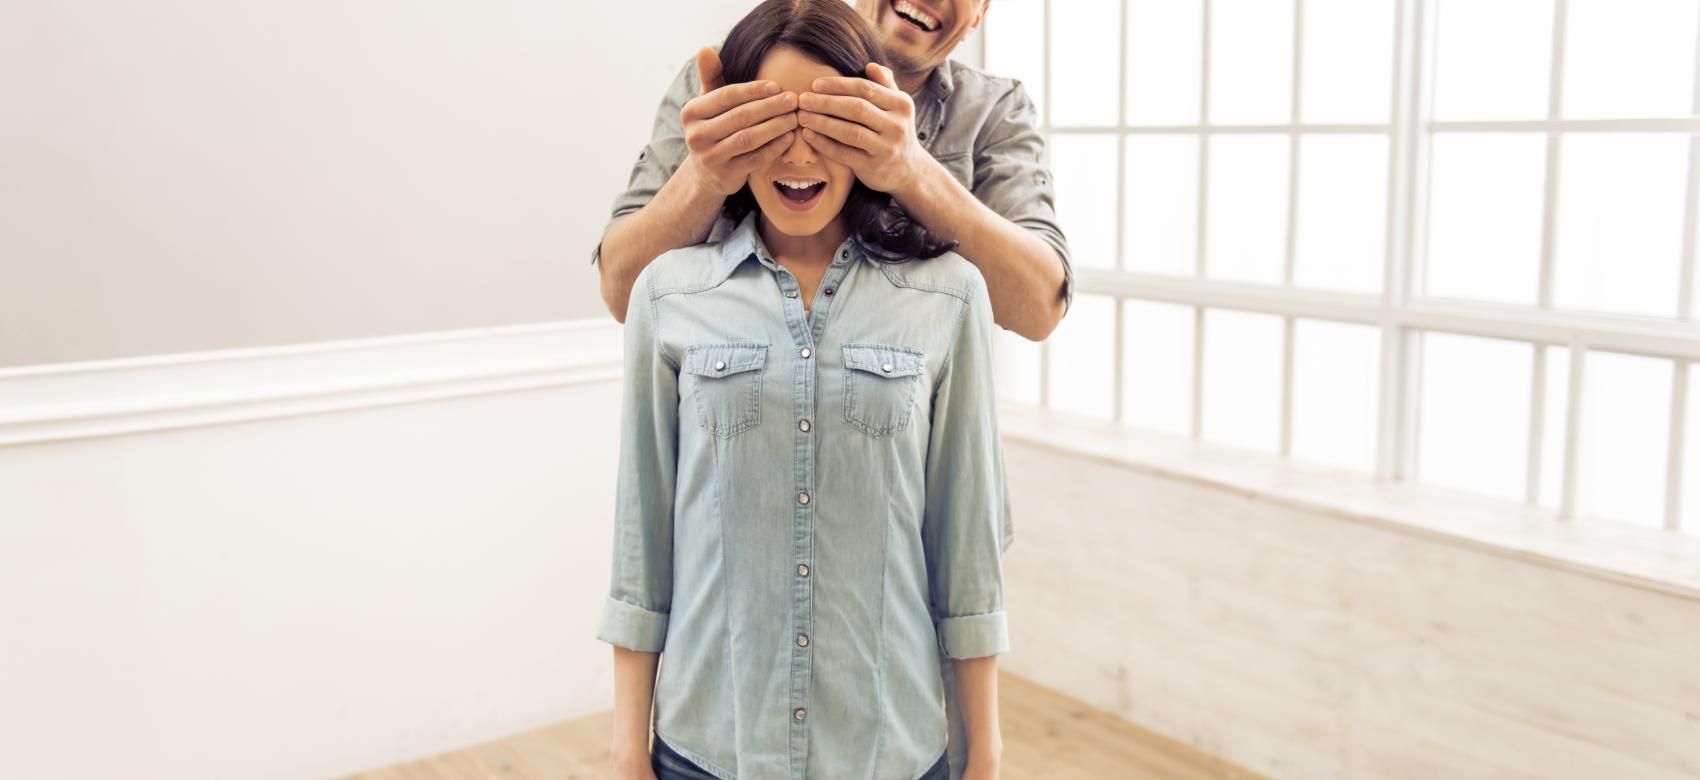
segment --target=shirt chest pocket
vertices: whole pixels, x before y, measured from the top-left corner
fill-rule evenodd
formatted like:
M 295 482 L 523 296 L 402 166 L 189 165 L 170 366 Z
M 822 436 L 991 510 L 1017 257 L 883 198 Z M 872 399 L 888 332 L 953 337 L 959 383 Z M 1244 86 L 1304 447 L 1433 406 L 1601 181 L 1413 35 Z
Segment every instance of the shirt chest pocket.
M 920 350 L 904 346 L 868 343 L 847 343 L 843 345 L 844 370 L 844 419 L 851 427 L 873 437 L 886 436 L 905 429 L 909 425 L 916 402 L 917 387 L 925 366 L 924 354 Z
M 685 391 L 693 398 L 701 428 L 716 436 L 729 437 L 759 425 L 761 417 L 760 392 L 767 351 L 767 345 L 748 343 L 695 344 L 688 347 L 681 366 L 686 386 Z

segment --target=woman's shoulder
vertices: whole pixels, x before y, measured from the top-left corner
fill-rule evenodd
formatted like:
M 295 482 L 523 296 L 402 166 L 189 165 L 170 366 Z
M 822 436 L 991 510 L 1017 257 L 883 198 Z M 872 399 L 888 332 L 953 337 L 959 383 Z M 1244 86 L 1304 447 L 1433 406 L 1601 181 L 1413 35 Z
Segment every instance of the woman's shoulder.
M 987 295 L 984 277 L 977 266 L 955 251 L 948 251 L 932 258 L 910 260 L 905 262 L 884 264 L 888 276 L 895 283 L 901 286 L 934 291 L 951 295 L 969 303 Z
M 668 250 L 659 255 L 641 270 L 634 284 L 634 289 L 650 289 L 656 296 L 684 288 L 699 287 L 705 284 L 711 284 L 721 276 L 724 241 L 713 241 Z

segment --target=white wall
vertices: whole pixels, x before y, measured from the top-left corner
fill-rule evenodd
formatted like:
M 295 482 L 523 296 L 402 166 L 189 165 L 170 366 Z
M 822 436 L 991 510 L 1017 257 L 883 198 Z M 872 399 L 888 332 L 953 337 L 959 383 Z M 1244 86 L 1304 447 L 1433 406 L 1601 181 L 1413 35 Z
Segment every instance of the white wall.
M 203 0 L 115 3 L 90 0 L 0 2 L 0 367 L 606 315 L 588 257 L 650 128 L 657 101 L 676 70 L 699 46 L 719 41 L 753 0 L 669 3 L 664 13 L 583 3 L 458 1 L 237 3 Z
M 0 372 L 0 778 L 327 778 L 492 739 L 607 708 L 611 702 L 610 652 L 593 634 L 608 580 L 618 408 L 618 330 L 608 322 L 585 329 L 479 335 L 427 344 L 315 345 L 301 352 L 192 356 L 59 373 Z
M 1005 448 L 1017 537 L 1004 562 L 1013 652 L 999 661 L 1009 670 L 1267 776 L 1300 780 L 1575 780 L 1700 778 L 1700 598 L 1669 594 L 1530 560 L 1527 549 L 1486 550 L 1483 545 L 1290 506 L 1258 495 L 1266 485 L 1236 489 L 1168 476 L 1017 441 Z

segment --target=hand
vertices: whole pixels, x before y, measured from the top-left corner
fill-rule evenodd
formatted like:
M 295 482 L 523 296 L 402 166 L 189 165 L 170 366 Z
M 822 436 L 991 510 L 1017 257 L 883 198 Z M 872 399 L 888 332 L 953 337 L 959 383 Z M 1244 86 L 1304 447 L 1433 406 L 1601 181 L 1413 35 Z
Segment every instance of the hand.
M 834 77 L 817 79 L 812 86 L 813 92 L 801 94 L 799 115 L 804 141 L 826 157 L 847 166 L 871 189 L 896 195 L 906 192 L 919 176 L 920 167 L 932 159 L 916 138 L 913 98 L 896 87 L 891 70 L 871 62 L 865 67 L 868 78 Z
M 689 151 L 686 164 L 692 165 L 700 183 L 721 196 L 731 195 L 744 186 L 750 173 L 766 167 L 790 146 L 798 120 L 796 112 L 797 95 L 783 92 L 774 81 L 758 81 L 727 86 L 723 83 L 722 64 L 713 48 L 705 47 L 698 51 L 696 63 L 702 92 L 684 105 L 680 116 L 683 135 Z
M 657 780 L 650 758 L 647 753 L 632 755 L 628 760 L 618 756 L 616 758 L 613 777 L 617 780 Z
M 985 760 L 970 756 L 960 780 L 997 780 L 1000 776 L 1000 767 L 998 761 Z

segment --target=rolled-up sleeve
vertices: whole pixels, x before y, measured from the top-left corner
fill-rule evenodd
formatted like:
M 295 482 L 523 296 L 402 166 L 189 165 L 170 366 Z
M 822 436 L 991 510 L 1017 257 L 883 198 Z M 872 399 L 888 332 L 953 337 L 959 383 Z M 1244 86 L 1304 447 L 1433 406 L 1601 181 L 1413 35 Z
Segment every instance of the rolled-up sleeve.
M 991 357 L 993 318 L 983 279 L 978 274 L 959 319 L 956 337 L 946 356 L 932 399 L 932 424 L 927 452 L 925 513 L 922 532 L 928 568 L 929 590 L 942 647 L 949 658 L 978 657 L 1008 652 L 1009 642 L 1002 593 L 1004 466 L 998 437 Z
M 632 168 L 627 189 L 614 198 L 609 221 L 602 235 L 620 218 L 638 210 L 649 203 L 683 163 L 688 153 L 683 134 L 680 114 L 685 104 L 701 92 L 693 57 L 684 63 L 661 100 L 654 117 L 651 139 L 640 152 Z M 601 244 L 600 238 L 591 253 L 591 264 L 599 263 Z
M 624 328 L 624 377 L 621 418 L 621 439 L 616 496 L 611 582 L 597 634 L 600 640 L 639 651 L 659 652 L 664 646 L 672 597 L 672 559 L 675 483 L 678 447 L 678 366 L 660 350 L 651 277 L 645 268 L 633 286 L 638 293 L 630 297 Z
M 1074 278 L 1069 247 L 1057 217 L 1055 205 L 1056 195 L 1052 174 L 1044 161 L 1045 141 L 1038 128 L 1039 118 L 1036 107 L 1020 81 L 1012 80 L 1013 87 L 997 99 L 976 147 L 973 194 L 990 208 L 1012 222 L 1025 228 L 1054 248 L 1063 264 L 1065 311 L 1072 305 Z

